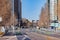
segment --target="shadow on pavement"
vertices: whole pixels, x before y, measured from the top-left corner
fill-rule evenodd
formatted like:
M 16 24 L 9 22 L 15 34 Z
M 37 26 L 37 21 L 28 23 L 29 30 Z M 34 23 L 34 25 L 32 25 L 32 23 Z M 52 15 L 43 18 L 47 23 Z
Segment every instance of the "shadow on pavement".
M 27 34 L 23 32 L 22 35 L 17 36 L 17 39 L 20 40 L 31 40 L 27 35 Z

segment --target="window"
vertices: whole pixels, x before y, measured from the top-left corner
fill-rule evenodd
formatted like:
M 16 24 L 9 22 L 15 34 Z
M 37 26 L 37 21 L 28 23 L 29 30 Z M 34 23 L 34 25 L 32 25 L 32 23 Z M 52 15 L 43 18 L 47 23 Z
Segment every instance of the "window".
M 50 0 L 50 18 L 51 20 L 55 20 L 54 17 L 54 0 Z
M 57 4 L 57 1 L 59 0 L 54 0 L 54 3 Z

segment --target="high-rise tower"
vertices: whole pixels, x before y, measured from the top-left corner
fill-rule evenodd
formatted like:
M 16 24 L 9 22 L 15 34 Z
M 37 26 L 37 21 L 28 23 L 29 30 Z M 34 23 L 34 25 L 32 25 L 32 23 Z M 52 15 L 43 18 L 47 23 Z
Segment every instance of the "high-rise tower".
M 16 17 L 18 20 L 18 25 L 20 26 L 22 21 L 22 17 L 21 14 L 22 16 L 21 11 L 21 0 L 14 0 L 14 12 L 16 16 Z
M 50 17 L 49 16 L 50 20 L 50 26 L 58 27 L 58 0 L 48 0 L 48 6 Z

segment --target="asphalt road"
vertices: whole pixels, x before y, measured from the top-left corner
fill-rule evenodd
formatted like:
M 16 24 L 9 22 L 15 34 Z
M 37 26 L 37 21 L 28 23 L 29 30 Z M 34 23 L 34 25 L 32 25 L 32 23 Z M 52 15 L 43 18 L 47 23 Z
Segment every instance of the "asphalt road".
M 51 36 L 46 35 L 42 34 L 39 34 L 35 32 L 29 32 L 28 28 L 25 32 L 26 32 L 31 39 L 32 40 L 59 40 L 60 38 L 58 38 Z
M 26 35 L 18 35 L 17 36 L 15 35 L 15 36 L 3 36 L 3 37 L 0 37 L 0 40 L 23 40 L 26 39 L 26 40 L 59 40 L 60 38 L 57 37 L 54 37 L 53 35 L 51 36 L 51 35 L 49 36 L 49 35 L 45 35 L 41 33 L 41 34 L 35 32 L 30 32 L 30 30 L 29 29 L 23 29 L 21 30 L 22 33 L 26 33 Z M 57 34 L 56 36 L 58 36 Z M 54 34 L 55 35 L 55 34 Z
M 42 31 L 38 32 L 40 31 L 36 32 L 36 31 L 34 32 L 40 34 L 53 37 L 60 38 L 60 33 L 50 32 L 40 32 Z M 30 30 L 28 31 L 33 32 L 35 31 L 30 31 Z

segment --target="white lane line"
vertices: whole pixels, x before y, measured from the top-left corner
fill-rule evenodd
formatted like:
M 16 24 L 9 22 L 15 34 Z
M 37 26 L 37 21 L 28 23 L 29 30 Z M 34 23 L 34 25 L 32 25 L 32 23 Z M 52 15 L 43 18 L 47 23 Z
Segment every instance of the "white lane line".
M 25 37 L 21 40 L 25 40 L 26 38 L 30 38 L 26 35 L 23 36 Z

